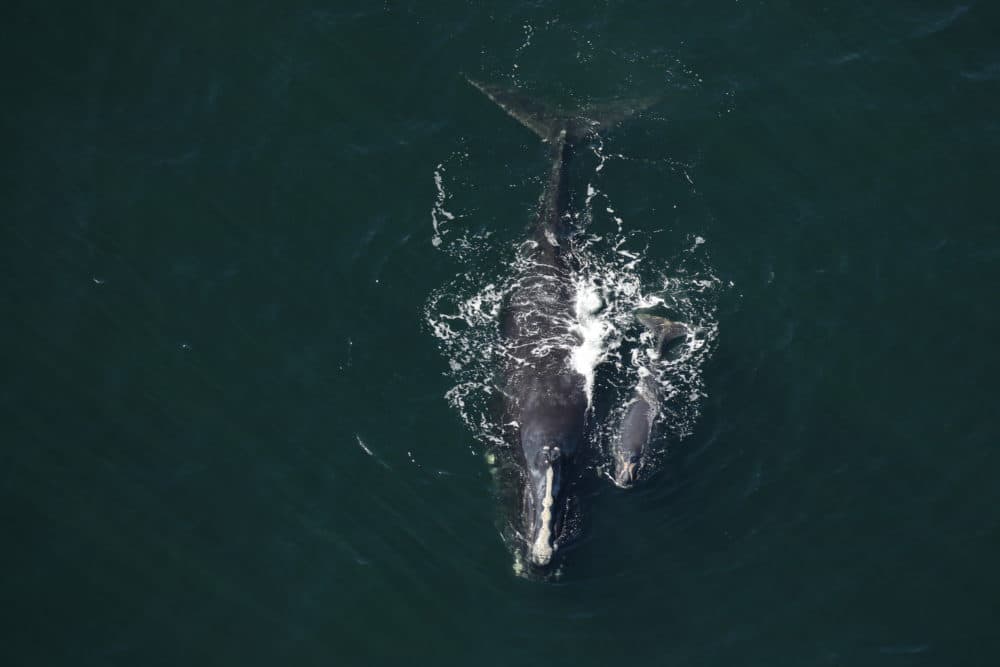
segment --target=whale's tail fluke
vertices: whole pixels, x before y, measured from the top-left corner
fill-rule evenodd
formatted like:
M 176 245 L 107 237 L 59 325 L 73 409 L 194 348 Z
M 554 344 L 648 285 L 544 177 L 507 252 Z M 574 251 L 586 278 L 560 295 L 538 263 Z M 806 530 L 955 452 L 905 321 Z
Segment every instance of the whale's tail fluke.
M 588 104 L 574 110 L 568 110 L 528 96 L 518 89 L 485 83 L 466 77 L 468 83 L 480 91 L 508 114 L 530 130 L 550 146 L 551 166 L 545 189 L 540 199 L 537 240 L 544 253 L 555 256 L 563 239 L 574 232 L 574 225 L 563 214 L 566 210 L 569 195 L 562 176 L 566 164 L 573 152 L 573 146 L 591 140 L 601 131 L 611 127 L 649 107 L 659 99 L 653 97 L 614 101 L 604 104 Z
M 484 83 L 465 76 L 467 81 L 514 118 L 544 141 L 549 142 L 559 139 L 564 130 L 566 143 L 573 144 L 591 138 L 602 130 L 612 127 L 656 103 L 659 98 L 652 97 L 616 100 L 605 104 L 586 104 L 575 110 L 567 110 L 530 97 L 516 88 Z
M 687 325 L 669 320 L 663 317 L 646 313 L 637 313 L 635 317 L 654 337 L 654 346 L 657 356 L 662 356 L 671 342 L 680 338 L 686 337 L 690 331 Z

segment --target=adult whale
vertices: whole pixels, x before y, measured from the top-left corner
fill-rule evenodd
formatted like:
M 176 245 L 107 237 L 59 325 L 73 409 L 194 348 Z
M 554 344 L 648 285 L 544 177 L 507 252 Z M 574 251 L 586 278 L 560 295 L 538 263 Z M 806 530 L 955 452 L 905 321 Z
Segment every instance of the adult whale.
M 504 310 L 503 332 L 507 342 L 503 384 L 505 422 L 511 426 L 509 440 L 524 468 L 520 492 L 523 545 L 529 562 L 536 566 L 548 566 L 560 544 L 569 502 L 567 491 L 585 434 L 589 401 L 586 377 L 572 363 L 573 347 L 579 342 L 573 328 L 576 322 L 574 272 L 578 264 L 573 240 L 578 230 L 570 205 L 571 198 L 565 175 L 576 146 L 594 137 L 599 130 L 624 119 L 653 102 L 649 99 L 607 108 L 591 107 L 568 113 L 525 98 L 520 92 L 468 79 L 470 83 L 550 146 L 550 168 L 529 239 L 522 245 L 516 278 Z

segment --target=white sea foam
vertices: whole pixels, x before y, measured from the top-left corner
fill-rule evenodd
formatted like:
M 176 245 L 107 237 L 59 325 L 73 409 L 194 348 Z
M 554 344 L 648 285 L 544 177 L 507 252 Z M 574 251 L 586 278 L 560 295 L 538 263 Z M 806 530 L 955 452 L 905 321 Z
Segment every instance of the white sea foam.
M 571 329 L 579 337 L 580 343 L 573 348 L 570 358 L 573 369 L 585 378 L 585 388 L 589 409 L 593 408 L 593 392 L 596 368 L 607 358 L 609 350 L 617 346 L 617 342 L 609 344 L 615 329 L 612 322 L 601 316 L 601 310 L 604 304 L 604 299 L 593 279 L 582 278 L 577 280 L 574 309 L 576 320 Z
M 373 458 L 382 468 L 390 469 L 389 465 L 373 452 L 373 451 L 366 443 L 359 434 L 355 434 L 356 441 L 359 446 L 368 456 Z
M 365 453 L 369 456 L 374 457 L 374 454 L 370 448 L 366 444 L 360 436 L 361 435 L 356 435 L 356 440 L 358 444 Z
M 431 241 L 435 247 L 440 246 L 443 241 L 443 237 L 446 232 L 444 228 L 444 224 L 455 219 L 454 214 L 447 210 L 444 205 L 448 197 L 443 185 L 443 173 L 445 170 L 444 164 L 438 164 L 434 172 L 433 176 L 435 187 L 437 192 L 434 204 L 431 210 L 431 215 L 433 230 Z

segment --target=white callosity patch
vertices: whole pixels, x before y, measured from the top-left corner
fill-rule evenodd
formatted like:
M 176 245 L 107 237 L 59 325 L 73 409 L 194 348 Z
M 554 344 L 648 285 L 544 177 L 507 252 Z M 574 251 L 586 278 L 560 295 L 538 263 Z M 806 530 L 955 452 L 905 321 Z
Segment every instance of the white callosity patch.
M 541 524 L 536 538 L 531 548 L 532 558 L 536 564 L 543 565 L 548 563 L 551 559 L 554 549 L 551 542 L 552 529 L 552 509 L 554 502 L 553 492 L 554 472 L 553 468 L 550 464 L 546 470 L 546 487 L 540 515 Z

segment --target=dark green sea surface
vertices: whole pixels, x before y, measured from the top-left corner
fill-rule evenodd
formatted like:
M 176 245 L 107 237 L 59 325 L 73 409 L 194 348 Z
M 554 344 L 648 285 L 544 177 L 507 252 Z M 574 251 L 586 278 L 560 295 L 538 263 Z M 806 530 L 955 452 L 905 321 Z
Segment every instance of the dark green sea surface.
M 3 7 L 0 216 L 0 493 L 3 521 L 0 665 L 513 665 L 1000 665 L 1000 298 L 1000 11 L 984 1 L 811 2 L 728 0 L 669 2 L 372 2 L 9 3 Z M 608 136 L 600 186 L 632 231 L 650 233 L 644 257 L 665 263 L 697 236 L 719 288 L 714 306 L 718 335 L 701 370 L 704 393 L 691 428 L 659 470 L 630 493 L 599 484 L 586 500 L 586 531 L 553 581 L 518 578 L 497 527 L 497 501 L 480 443 L 444 397 L 455 382 L 427 322 L 429 298 L 470 266 L 432 243 L 440 173 L 459 227 L 480 239 L 476 270 L 485 285 L 509 272 L 509 248 L 524 234 L 547 167 L 544 148 L 463 82 L 461 72 L 566 100 L 659 95 L 656 107 Z

